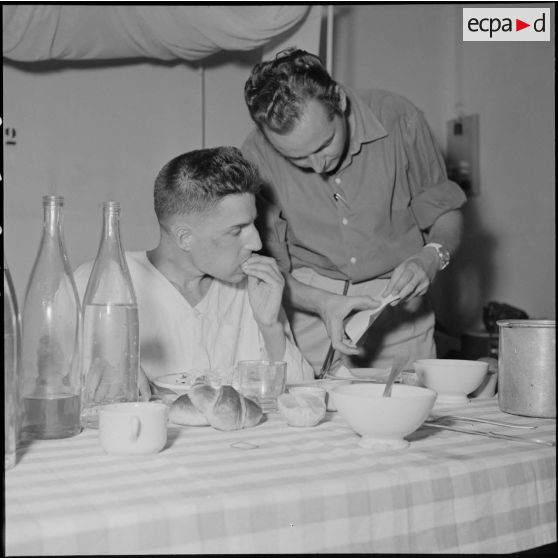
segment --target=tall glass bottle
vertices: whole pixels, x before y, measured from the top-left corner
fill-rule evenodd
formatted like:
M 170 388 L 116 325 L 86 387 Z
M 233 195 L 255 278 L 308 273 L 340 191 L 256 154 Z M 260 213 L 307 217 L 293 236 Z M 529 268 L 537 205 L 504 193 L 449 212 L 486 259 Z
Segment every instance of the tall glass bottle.
M 20 322 L 15 291 L 10 273 L 4 257 L 4 359 L 4 407 L 5 415 L 4 419 L 5 425 L 5 469 L 7 470 L 13 467 L 16 461 L 16 447 L 18 435 L 18 426 L 20 422 L 20 405 L 18 384 L 19 378 L 20 344 Z
M 89 279 L 83 301 L 83 331 L 84 335 L 83 356 L 83 366 L 82 423 L 83 427 L 98 428 L 98 408 L 104 404 L 128 401 L 137 401 L 139 397 L 138 383 L 139 363 L 139 326 L 137 300 L 124 253 L 122 249 L 120 235 L 120 203 L 108 201 L 103 204 L 103 222 L 100 246 Z
M 43 197 L 43 232 L 38 254 L 31 273 L 25 296 L 22 323 L 22 382 L 21 391 L 24 408 L 22 431 L 22 440 L 63 438 L 77 435 L 80 430 L 80 395 L 81 391 L 80 358 L 81 309 L 76 287 L 65 247 L 63 229 L 63 208 L 64 200 L 62 196 L 48 195 Z

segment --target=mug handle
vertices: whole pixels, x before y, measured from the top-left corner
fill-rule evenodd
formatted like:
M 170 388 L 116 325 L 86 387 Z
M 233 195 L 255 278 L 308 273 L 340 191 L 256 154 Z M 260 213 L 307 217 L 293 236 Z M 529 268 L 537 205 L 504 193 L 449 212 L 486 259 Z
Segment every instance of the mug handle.
M 137 440 L 139 436 L 140 429 L 140 425 L 141 423 L 139 417 L 135 416 L 131 416 L 133 417 L 130 417 L 130 433 L 129 438 L 130 442 L 135 443 Z

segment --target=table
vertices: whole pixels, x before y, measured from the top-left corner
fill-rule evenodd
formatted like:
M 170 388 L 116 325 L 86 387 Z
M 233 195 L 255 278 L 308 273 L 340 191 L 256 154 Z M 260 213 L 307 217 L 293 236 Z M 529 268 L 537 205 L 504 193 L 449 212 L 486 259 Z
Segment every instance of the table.
M 225 433 L 209 427 L 169 427 L 169 443 L 158 455 L 132 458 L 104 455 L 94 431 L 84 431 L 75 438 L 35 442 L 18 452 L 18 464 L 5 475 L 6 526 L 6 555 L 21 555 L 205 553 L 320 553 L 324 552 L 387 553 L 505 553 L 525 550 L 556 541 L 556 448 L 482 437 L 423 427 L 407 438 L 412 442 L 407 450 L 376 452 L 358 447 L 358 437 L 337 413 L 329 413 L 325 420 L 314 428 L 288 427 L 277 414 L 252 429 Z M 521 424 L 538 424 L 534 431 L 475 425 L 479 428 L 555 440 L 556 420 L 536 419 L 501 413 L 494 399 L 452 409 L 453 414 L 466 414 Z M 252 444 L 254 449 L 240 449 L 238 442 Z

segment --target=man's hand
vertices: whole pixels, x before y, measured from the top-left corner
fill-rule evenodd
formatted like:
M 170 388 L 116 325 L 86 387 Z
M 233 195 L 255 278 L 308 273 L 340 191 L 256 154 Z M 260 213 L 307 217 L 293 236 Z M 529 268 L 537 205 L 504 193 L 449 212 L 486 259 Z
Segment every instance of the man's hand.
M 247 261 L 242 264 L 242 270 L 248 277 L 248 293 L 250 304 L 254 313 L 255 319 L 260 326 L 270 326 L 277 323 L 280 309 L 282 296 L 284 285 L 284 279 L 278 268 L 276 261 L 272 258 L 254 254 Z
M 401 297 L 391 305 L 394 305 L 424 295 L 428 290 L 434 279 L 439 269 L 439 263 L 437 253 L 433 250 L 428 248 L 406 259 L 394 269 L 388 284 L 382 293 L 383 298 L 391 294 Z
M 329 293 L 324 292 L 325 303 L 320 309 L 319 313 L 325 325 L 332 344 L 333 348 L 346 355 L 354 355 L 359 354 L 360 349 L 348 343 L 344 331 L 344 322 L 345 318 L 355 311 L 377 308 L 380 303 L 367 296 L 346 296 Z
M 390 280 L 381 296 L 386 296 L 390 294 L 399 295 L 400 299 L 392 305 L 420 297 L 426 293 L 439 270 L 440 264 L 436 251 L 429 247 L 424 247 L 420 252 L 406 259 L 393 270 Z M 427 238 L 428 242 L 436 242 L 441 244 L 453 254 L 456 250 L 461 238 L 463 226 L 463 217 L 460 209 L 454 209 L 440 215 L 432 225 Z

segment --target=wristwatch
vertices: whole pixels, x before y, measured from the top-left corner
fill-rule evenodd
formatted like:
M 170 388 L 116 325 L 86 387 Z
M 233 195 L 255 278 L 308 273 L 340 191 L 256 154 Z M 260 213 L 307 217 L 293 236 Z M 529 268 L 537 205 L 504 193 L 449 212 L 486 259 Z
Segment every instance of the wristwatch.
M 440 262 L 440 270 L 444 269 L 449 265 L 451 257 L 448 249 L 438 243 L 431 242 L 426 244 L 425 247 L 431 247 L 435 249 L 439 258 Z

